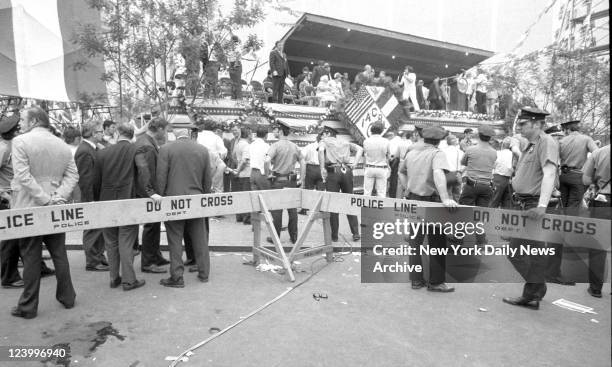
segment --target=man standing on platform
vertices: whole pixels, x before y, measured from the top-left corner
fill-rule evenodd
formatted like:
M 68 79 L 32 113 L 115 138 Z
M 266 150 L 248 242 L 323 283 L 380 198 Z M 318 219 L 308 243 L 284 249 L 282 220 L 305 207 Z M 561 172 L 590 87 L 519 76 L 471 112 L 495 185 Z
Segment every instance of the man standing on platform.
M 104 131 L 99 123 L 92 121 L 82 124 L 82 140 L 75 154 L 75 162 L 78 169 L 79 177 L 78 183 L 81 193 L 81 202 L 90 202 L 97 201 L 97 194 L 99 191 L 99 183 L 95 181 L 97 156 L 97 144 L 101 143 Z M 103 231 L 100 227 L 96 229 L 84 230 L 82 238 L 85 255 L 86 271 L 108 271 L 109 269 L 107 261 L 104 255 L 105 245 Z
M 371 126 L 371 136 L 365 139 L 363 143 L 363 148 L 365 159 L 364 188 L 364 195 L 371 196 L 375 187 L 377 197 L 386 197 L 387 179 L 389 176 L 389 167 L 388 163 L 390 154 L 390 145 L 389 140 L 381 136 L 384 129 L 384 125 L 378 121 Z
M 326 191 L 353 194 L 353 171 L 361 158 L 364 150 L 358 145 L 336 139 L 337 131 L 327 125 L 323 131 L 323 137 L 320 142 L 318 150 L 321 175 L 325 184 Z M 347 215 L 347 217 L 354 242 L 360 240 L 358 217 L 354 215 Z M 338 242 L 339 218 L 339 213 L 330 213 L 331 236 L 333 242 Z M 351 163 L 351 153 L 356 154 L 353 163 Z
M 408 200 L 435 202 L 440 202 L 446 207 L 452 209 L 457 207 L 457 203 L 450 197 L 448 193 L 445 173 L 450 169 L 446 156 L 438 147 L 439 142 L 443 139 L 446 133 L 443 129 L 437 126 L 427 126 L 422 129 L 423 144 L 420 148 L 411 150 L 407 155 L 404 164 L 400 169 L 406 173 L 407 179 L 405 183 Z M 419 289 L 427 285 L 428 291 L 446 293 L 455 291 L 453 287 L 449 287 L 445 282 L 446 262 L 446 255 L 429 255 L 429 282 L 424 281 L 423 272 L 411 272 L 410 277 L 413 289 Z M 442 233 L 427 233 L 429 247 L 440 249 L 446 248 L 446 236 Z M 418 249 L 422 246 L 425 235 L 419 232 L 411 243 L 411 247 Z M 410 265 L 422 265 L 422 259 L 417 249 L 417 254 L 410 256 Z
M 24 110 L 22 126 L 25 133 L 12 139 L 12 159 L 14 174 L 11 184 L 12 194 L 12 208 L 17 209 L 50 205 L 65 204 L 78 182 L 78 172 L 69 148 L 62 140 L 52 134 L 48 114 L 38 106 Z M 20 238 L 19 247 L 24 265 L 23 272 L 24 290 L 18 302 L 18 306 L 12 309 L 11 314 L 16 317 L 35 318 L 38 310 L 42 257 L 42 243 L 45 243 L 54 263 L 57 282 L 56 299 L 66 308 L 73 308 L 76 295 L 72 284 L 65 244 L 66 233 L 57 233 L 48 235 Z
M 161 198 L 157 190 L 156 173 L 159 146 L 165 142 L 167 134 L 168 122 L 162 118 L 156 117 L 149 122 L 147 131 L 136 139 L 135 145 L 136 149 L 135 159 L 137 174 L 136 197 L 141 198 L 150 198 L 156 200 Z M 170 262 L 162 256 L 160 249 L 160 241 L 161 223 L 156 223 L 147 223 L 143 225 L 142 240 L 141 265 L 141 271 L 147 273 L 165 273 L 166 269 L 160 267 Z
M 545 213 L 554 189 L 557 167 L 559 160 L 559 150 L 555 140 L 544 132 L 545 118 L 549 113 L 532 107 L 523 107 L 518 118 L 517 129 L 529 142 L 516 166 L 515 175 L 512 182 L 513 193 L 513 209 L 523 211 L 531 220 L 539 220 Z M 525 281 L 522 296 L 514 298 L 504 298 L 503 302 L 536 310 L 539 309 L 539 303 L 545 295 L 547 290 L 545 281 L 546 271 L 546 266 L 548 259 L 546 255 L 522 255 L 518 253 L 514 256 L 509 256 L 510 261 Z M 510 242 L 510 247 L 518 249 L 521 245 L 533 248 L 545 248 L 545 243 L 526 239 L 512 238 Z
M 127 124 L 120 124 L 117 129 L 119 136 L 117 143 L 99 152 L 96 176 L 100 186 L 99 201 L 105 201 L 131 199 L 136 198 L 136 168 L 135 157 L 137 149 L 135 145 L 131 143 L 134 135 L 134 128 Z M 117 227 L 105 228 L 103 230 L 110 270 L 110 288 L 116 288 L 122 284 L 124 292 L 144 286 L 146 281 L 137 279 L 133 265 L 134 254 L 133 246 L 138 234 L 138 225 L 126 225 Z
M 283 103 L 283 96 L 285 81 L 286 77 L 290 75 L 289 66 L 286 56 L 283 50 L 284 45 L 282 41 L 277 41 L 275 44 L 275 48 L 270 52 L 269 59 L 270 70 L 272 71 L 273 87 L 272 103 Z
M 210 193 L 211 183 L 211 167 L 207 149 L 191 140 L 187 129 L 173 129 L 176 140 L 161 147 L 159 154 L 157 170 L 157 186 L 161 194 L 165 196 L 194 195 Z M 170 278 L 160 280 L 160 284 L 167 287 L 184 288 L 183 276 L 184 270 L 182 259 L 182 243 L 184 238 L 188 236 L 192 244 L 198 275 L 198 279 L 202 282 L 208 282 L 210 267 L 210 262 L 208 244 L 208 229 L 203 218 L 195 218 L 183 220 L 169 221 L 165 223 L 170 253 Z
M 270 177 L 272 181 L 272 189 L 294 188 L 302 184 L 297 179 L 297 175 L 295 172 L 296 163 L 300 162 L 301 158 L 301 154 L 299 149 L 296 144 L 287 139 L 291 131 L 290 127 L 280 122 L 280 131 L 279 140 L 273 144 L 268 152 L 266 160 L 271 164 L 273 170 Z M 296 208 L 287 209 L 288 215 L 288 229 L 291 243 L 296 244 L 298 232 L 297 213 Z M 274 226 L 280 239 L 282 224 L 282 210 L 272 210 L 271 213 L 274 222 Z M 267 242 L 273 242 L 271 237 L 267 237 Z

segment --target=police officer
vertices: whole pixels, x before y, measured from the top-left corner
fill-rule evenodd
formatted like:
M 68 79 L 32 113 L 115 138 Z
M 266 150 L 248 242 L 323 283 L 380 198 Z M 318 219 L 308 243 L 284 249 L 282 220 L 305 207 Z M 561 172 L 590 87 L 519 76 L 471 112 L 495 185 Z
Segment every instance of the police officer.
M 449 195 L 446 182 L 445 172 L 450 169 L 446 156 L 438 147 L 439 142 L 446 136 L 446 132 L 441 128 L 436 126 L 427 126 L 422 131 L 423 142 L 421 148 L 411 150 L 406 156 L 405 162 L 400 169 L 407 177 L 405 183 L 408 200 L 413 200 L 435 202 L 440 202 L 448 208 L 454 208 L 458 205 Z M 429 291 L 438 292 L 453 292 L 454 288 L 448 286 L 445 282 L 446 259 L 444 255 L 430 255 L 429 270 L 430 277 L 428 285 L 423 278 L 423 273 L 411 272 L 410 277 L 413 289 L 419 289 L 427 285 Z M 427 233 L 429 246 L 433 248 L 446 248 L 446 238 L 443 233 Z M 423 242 L 425 236 L 420 232 L 411 243 L 411 247 L 419 249 Z M 417 250 L 417 255 L 410 256 L 410 265 L 420 265 L 422 260 Z
M 490 144 L 490 140 L 495 135 L 495 131 L 489 126 L 483 125 L 478 128 L 478 141 L 476 145 L 468 146 L 460 164 L 466 167 L 464 179 L 463 178 L 464 186 L 459 201 L 460 204 L 474 206 L 487 207 L 493 196 L 493 172 L 497 158 L 497 152 Z M 483 234 L 477 237 L 477 242 L 480 244 L 487 242 Z
M 576 208 L 579 206 L 585 191 L 585 188 L 582 182 L 582 170 L 583 166 L 586 161 L 588 153 L 596 150 L 597 146 L 592 138 L 579 132 L 580 125 L 580 121 L 575 120 L 562 123 L 561 126 L 566 136 L 561 139 L 559 143 L 561 171 L 559 178 L 560 182 L 560 188 L 563 205 L 567 208 Z
M 594 192 L 593 199 L 589 205 L 591 216 L 597 218 L 608 219 L 612 218 L 610 207 L 612 206 L 612 192 L 610 182 L 611 177 L 610 166 L 610 146 L 609 144 L 594 151 L 583 166 L 583 174 L 582 181 L 584 185 L 593 185 Z M 607 253 L 603 250 L 589 250 L 589 284 L 588 293 L 597 298 L 603 297 L 601 291 L 603 284 Z
M 542 110 L 531 107 L 522 107 L 517 124 L 517 129 L 529 142 L 517 165 L 515 176 L 512 182 L 513 192 L 513 208 L 519 210 L 526 211 L 526 215 L 533 220 L 538 220 L 546 211 L 554 187 L 559 155 L 558 146 L 552 137 L 544 133 L 545 116 L 549 114 Z M 528 255 L 517 253 L 516 256 L 509 256 L 510 261 L 526 282 L 521 296 L 514 298 L 504 298 L 503 302 L 536 310 L 539 309 L 539 303 L 546 293 L 545 275 L 547 260 L 546 255 Z M 514 238 L 510 242 L 510 246 L 517 249 L 522 245 L 534 247 L 545 247 L 543 242 Z
M 294 188 L 302 184 L 297 179 L 297 175 L 295 172 L 296 163 L 300 161 L 301 157 L 301 152 L 296 144 L 287 139 L 291 131 L 290 127 L 284 123 L 280 123 L 280 129 L 279 140 L 271 145 L 265 160 L 270 163 L 272 167 L 272 172 L 270 178 L 272 181 L 271 189 Z M 288 229 L 291 242 L 295 244 L 297 240 L 298 231 L 297 226 L 297 208 L 287 209 L 289 218 Z M 276 231 L 279 237 L 281 232 L 282 224 L 282 209 L 280 210 L 272 210 L 271 213 Z M 267 241 L 273 243 L 272 238 L 268 236 Z
M 323 132 L 323 137 L 319 145 L 319 159 L 321 175 L 325 183 L 326 191 L 353 194 L 353 176 L 352 172 L 361 158 L 364 150 L 359 146 L 353 143 L 342 141 L 336 138 L 337 131 L 329 126 L 325 126 Z M 339 217 L 338 213 L 330 213 L 331 238 L 333 242 L 338 242 Z M 359 227 L 357 216 L 351 215 L 347 215 L 354 242 L 360 240 Z M 355 158 L 353 163 L 351 163 L 351 153 L 355 153 Z

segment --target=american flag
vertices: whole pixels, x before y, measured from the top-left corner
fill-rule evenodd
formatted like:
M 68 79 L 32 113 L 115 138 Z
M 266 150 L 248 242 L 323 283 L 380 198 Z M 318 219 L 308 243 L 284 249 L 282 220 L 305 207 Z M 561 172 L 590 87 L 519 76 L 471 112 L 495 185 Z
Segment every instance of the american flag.
M 346 105 L 345 110 L 348 117 L 351 121 L 358 121 L 362 116 L 375 102 L 365 87 L 362 87 L 355 95 L 353 99 Z

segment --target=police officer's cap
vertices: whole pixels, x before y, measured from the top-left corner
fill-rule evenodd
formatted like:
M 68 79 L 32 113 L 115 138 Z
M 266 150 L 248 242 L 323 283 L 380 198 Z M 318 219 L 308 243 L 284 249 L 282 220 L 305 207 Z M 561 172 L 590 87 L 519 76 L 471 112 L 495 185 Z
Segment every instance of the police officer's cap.
M 478 133 L 481 135 L 489 137 L 493 137 L 496 135 L 495 130 L 490 126 L 486 125 L 482 125 L 478 127 Z
M 333 134 L 338 134 L 338 131 L 328 123 L 325 123 L 321 126 L 323 126 L 323 132 L 329 132 Z
M 419 131 L 423 131 L 424 129 L 425 128 L 429 126 L 430 125 L 422 124 L 415 124 L 415 130 Z
M 558 125 L 554 125 L 544 130 L 546 134 L 552 134 L 561 132 L 561 130 Z
M 549 115 L 549 113 L 545 111 L 535 107 L 525 107 L 521 108 L 520 113 L 518 119 L 523 120 L 540 121 L 544 120 L 547 115 Z
M 562 127 L 566 128 L 572 125 L 578 124 L 582 121 L 578 120 L 572 120 L 570 121 L 564 122 L 560 124 Z
M 422 135 L 424 139 L 441 140 L 445 137 L 446 133 L 446 131 L 442 128 L 438 126 L 427 126 L 423 128 Z
M 20 116 L 18 115 L 12 115 L 14 116 L 9 116 L 3 117 L 0 121 L 0 134 L 3 134 L 8 132 L 16 126 L 20 121 Z

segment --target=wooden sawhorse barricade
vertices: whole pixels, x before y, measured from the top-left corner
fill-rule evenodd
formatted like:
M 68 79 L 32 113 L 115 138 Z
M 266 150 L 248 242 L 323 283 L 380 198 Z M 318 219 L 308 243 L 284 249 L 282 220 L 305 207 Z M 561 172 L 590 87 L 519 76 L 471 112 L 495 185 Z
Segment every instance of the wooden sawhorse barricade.
M 325 253 L 327 262 L 333 261 L 333 245 L 331 239 L 330 213 L 320 211 L 323 200 L 323 194 L 320 195 L 315 205 L 310 212 L 308 221 L 299 235 L 297 240 L 289 254 L 287 255 L 274 226 L 272 216 L 261 194 L 255 193 L 261 212 L 257 212 L 251 213 L 251 222 L 254 228 L 253 235 L 253 265 L 258 265 L 261 256 L 281 263 L 288 275 L 291 282 L 295 282 L 295 275 L 292 268 L 292 263 L 298 259 L 315 255 L 319 253 Z M 302 246 L 307 237 L 312 225 L 319 219 L 323 220 L 324 243 L 318 246 L 302 249 Z M 261 243 L 261 222 L 264 222 L 270 234 L 276 251 L 263 247 Z

